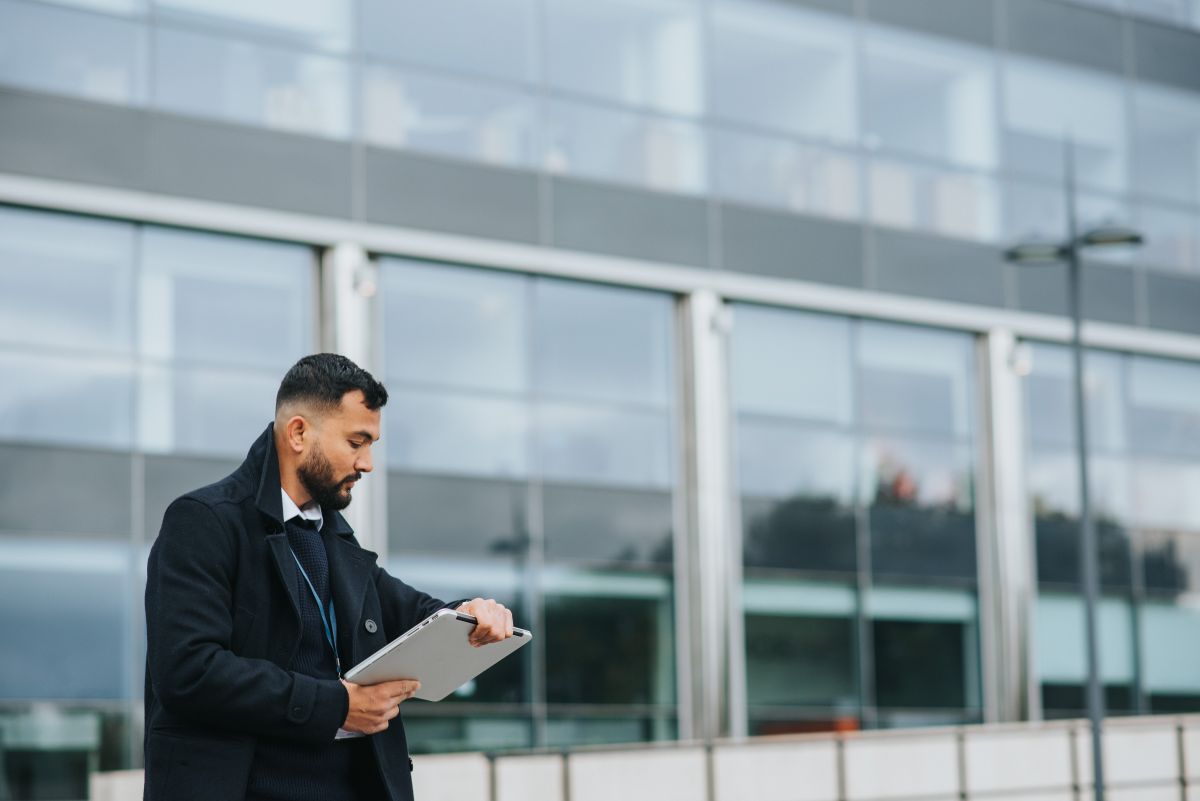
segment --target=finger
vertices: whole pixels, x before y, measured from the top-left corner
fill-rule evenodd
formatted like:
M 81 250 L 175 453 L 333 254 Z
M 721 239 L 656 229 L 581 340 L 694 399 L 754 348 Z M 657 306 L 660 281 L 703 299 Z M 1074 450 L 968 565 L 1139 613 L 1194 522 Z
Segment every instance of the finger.
M 389 721 L 393 719 L 398 716 L 400 712 L 400 708 L 399 703 L 389 708 L 388 712 L 385 712 L 384 717 L 385 721 Z
M 514 622 L 511 610 L 505 609 L 506 627 L 505 636 L 512 636 L 514 632 Z

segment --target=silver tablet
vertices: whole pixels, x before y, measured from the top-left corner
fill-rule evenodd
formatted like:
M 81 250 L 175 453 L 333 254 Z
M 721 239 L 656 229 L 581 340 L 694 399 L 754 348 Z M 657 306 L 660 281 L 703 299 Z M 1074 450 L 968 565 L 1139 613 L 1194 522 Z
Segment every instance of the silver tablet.
M 476 623 L 475 617 L 448 609 L 441 609 L 345 673 L 346 680 L 365 686 L 398 679 L 416 679 L 422 683 L 414 697 L 431 701 L 438 701 L 532 640 L 532 632 L 514 627 L 514 636 L 478 647 L 470 645 L 468 637 Z

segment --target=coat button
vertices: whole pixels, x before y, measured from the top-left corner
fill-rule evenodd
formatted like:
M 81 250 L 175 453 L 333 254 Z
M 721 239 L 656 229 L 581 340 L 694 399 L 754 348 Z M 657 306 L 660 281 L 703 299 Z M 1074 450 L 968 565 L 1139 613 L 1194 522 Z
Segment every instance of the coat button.
M 370 619 L 367 619 L 364 625 L 368 633 L 375 633 L 378 627 L 374 620 Z

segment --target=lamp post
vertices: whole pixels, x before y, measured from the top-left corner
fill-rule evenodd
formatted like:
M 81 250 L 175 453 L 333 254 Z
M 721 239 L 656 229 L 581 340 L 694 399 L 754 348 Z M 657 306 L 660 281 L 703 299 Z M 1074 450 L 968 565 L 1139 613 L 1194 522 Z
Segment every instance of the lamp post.
M 1095 801 L 1104 801 L 1105 795 L 1102 738 L 1104 707 L 1099 671 L 1096 621 L 1099 591 L 1098 547 L 1090 500 L 1087 427 L 1085 415 L 1084 354 L 1081 334 L 1082 314 L 1081 250 L 1087 247 L 1142 244 L 1143 236 L 1135 230 L 1118 227 L 1103 227 L 1079 233 L 1075 204 L 1074 165 L 1073 143 L 1069 140 L 1065 144 L 1064 184 L 1067 224 L 1067 240 L 1061 243 L 1027 243 L 1016 245 L 1005 252 L 1005 260 L 1020 264 L 1065 262 L 1068 269 L 1068 304 L 1072 325 L 1073 393 L 1080 492 L 1080 569 L 1084 591 L 1087 662 L 1087 710 L 1090 723 Z

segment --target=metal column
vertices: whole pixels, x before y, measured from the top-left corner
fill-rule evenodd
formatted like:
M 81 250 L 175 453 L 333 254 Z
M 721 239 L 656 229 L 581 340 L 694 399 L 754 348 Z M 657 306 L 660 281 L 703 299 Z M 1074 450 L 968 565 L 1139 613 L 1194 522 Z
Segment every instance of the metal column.
M 375 297 L 379 281 L 378 268 L 360 245 L 349 243 L 340 243 L 323 252 L 321 260 L 321 346 L 325 351 L 342 354 L 381 379 L 375 343 Z M 386 557 L 386 472 L 379 452 L 375 458 L 375 475 L 361 482 L 354 490 L 354 502 L 343 512 L 361 545 Z
M 990 723 L 1041 719 L 1040 695 L 1034 670 L 1032 622 L 1036 592 L 1033 530 L 1024 477 L 1024 422 L 1021 381 L 1022 365 L 1021 347 L 1010 330 L 996 328 L 981 338 L 978 351 L 983 393 L 983 428 L 977 461 L 981 478 L 977 505 L 981 647 L 985 720 Z

